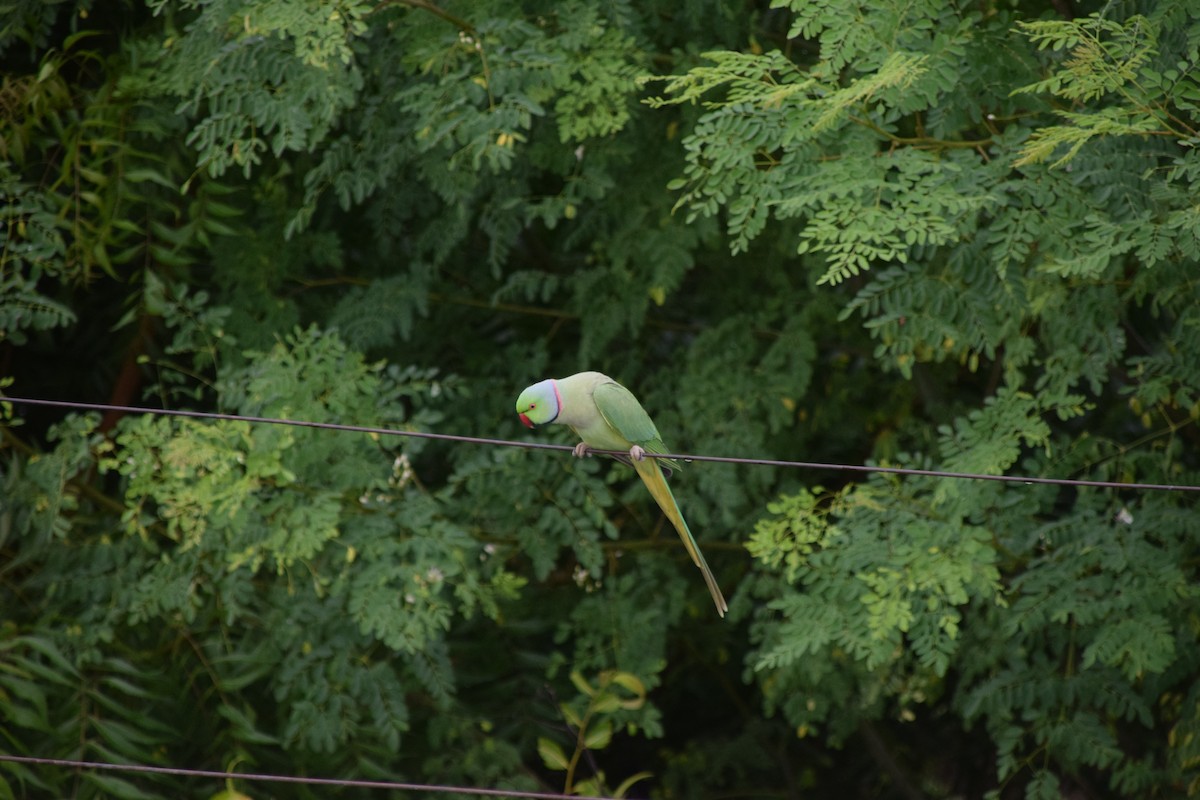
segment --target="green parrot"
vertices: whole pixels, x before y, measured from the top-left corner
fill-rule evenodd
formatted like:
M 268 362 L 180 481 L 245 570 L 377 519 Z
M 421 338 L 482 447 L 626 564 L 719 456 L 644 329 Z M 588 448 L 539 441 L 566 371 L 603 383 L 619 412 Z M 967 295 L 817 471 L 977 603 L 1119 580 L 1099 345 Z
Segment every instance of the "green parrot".
M 629 455 L 616 457 L 634 468 L 662 510 L 675 527 L 695 565 L 700 569 L 720 616 L 728 610 L 727 604 L 665 480 L 679 465 L 673 460 L 645 457 L 646 452 L 663 454 L 668 452 L 654 424 L 635 396 L 626 388 L 608 376 L 597 372 L 582 372 L 563 379 L 547 379 L 526 388 L 516 401 L 516 410 L 523 424 L 530 428 L 553 423 L 566 424 L 583 440 L 574 449 L 574 456 L 585 457 L 591 449 L 627 451 Z

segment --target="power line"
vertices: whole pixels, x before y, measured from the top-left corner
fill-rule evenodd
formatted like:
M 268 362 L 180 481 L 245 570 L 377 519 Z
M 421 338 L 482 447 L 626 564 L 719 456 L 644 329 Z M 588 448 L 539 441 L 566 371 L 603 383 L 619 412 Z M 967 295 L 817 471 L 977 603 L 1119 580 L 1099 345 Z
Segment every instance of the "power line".
M 4 396 L 0 402 L 81 410 L 179 417 L 221 421 L 235 421 L 365 433 L 377 435 L 441 440 L 461 443 L 532 449 L 573 451 L 569 445 L 478 437 L 420 431 L 411 431 L 368 426 L 219 413 L 68 401 L 49 400 Z M 1200 492 L 1200 485 L 1122 482 L 1097 480 L 999 475 L 925 469 L 754 458 L 681 454 L 656 454 L 646 453 L 647 457 L 693 462 L 725 463 L 816 470 L 887 474 L 954 479 L 981 480 L 1030 485 L 1049 485 L 1153 491 Z M 593 450 L 596 454 L 628 456 L 625 451 Z
M 10 755 L 0 753 L 0 762 L 96 770 L 228 780 L 314 785 L 347 788 L 359 788 L 463 794 L 490 797 L 524 798 L 528 800 L 608 800 L 597 796 L 566 795 L 559 793 L 427 784 L 375 780 L 322 778 L 258 773 L 243 773 L 131 764 L 120 764 Z

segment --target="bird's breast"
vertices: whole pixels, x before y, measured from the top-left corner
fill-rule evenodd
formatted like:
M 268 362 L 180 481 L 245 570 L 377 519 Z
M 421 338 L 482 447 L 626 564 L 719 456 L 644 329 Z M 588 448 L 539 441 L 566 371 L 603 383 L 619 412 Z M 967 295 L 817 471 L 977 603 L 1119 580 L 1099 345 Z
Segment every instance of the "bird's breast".
M 628 451 L 633 444 L 613 429 L 597 414 L 598 419 L 569 425 L 583 441 L 591 447 L 604 450 Z

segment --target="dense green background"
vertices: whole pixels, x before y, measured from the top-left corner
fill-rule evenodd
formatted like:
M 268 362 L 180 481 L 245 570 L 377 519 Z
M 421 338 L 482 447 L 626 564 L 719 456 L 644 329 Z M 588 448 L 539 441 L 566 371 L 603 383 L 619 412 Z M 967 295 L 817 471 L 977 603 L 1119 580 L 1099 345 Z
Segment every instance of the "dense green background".
M 523 439 L 512 402 L 525 384 L 589 367 L 633 387 L 675 451 L 1120 481 L 1200 485 L 1200 9 L 1193 3 L 882 0 L 606 0 L 150 0 L 0 1 L 0 368 L 6 393 Z M 721 621 L 676 537 L 628 468 L 565 454 L 274 426 L 66 412 L 14 404 L 0 433 L 0 752 L 40 757 L 666 798 L 1161 798 L 1200 794 L 1200 519 L 1194 493 L 1102 490 L 692 463 L 672 484 L 732 606 Z M 1 797 L 381 797 L 360 792 L 0 764 Z

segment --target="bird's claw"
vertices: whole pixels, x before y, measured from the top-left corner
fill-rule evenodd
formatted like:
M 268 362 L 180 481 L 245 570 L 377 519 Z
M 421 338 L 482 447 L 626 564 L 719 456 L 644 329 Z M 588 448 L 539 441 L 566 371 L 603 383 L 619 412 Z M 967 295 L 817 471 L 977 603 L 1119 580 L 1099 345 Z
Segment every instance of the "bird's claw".
M 630 458 L 635 461 L 641 461 L 645 459 L 645 450 L 641 446 L 633 445 L 630 450 Z
M 584 458 L 589 454 L 590 448 L 586 443 L 580 441 L 573 449 L 574 456 L 578 458 Z

